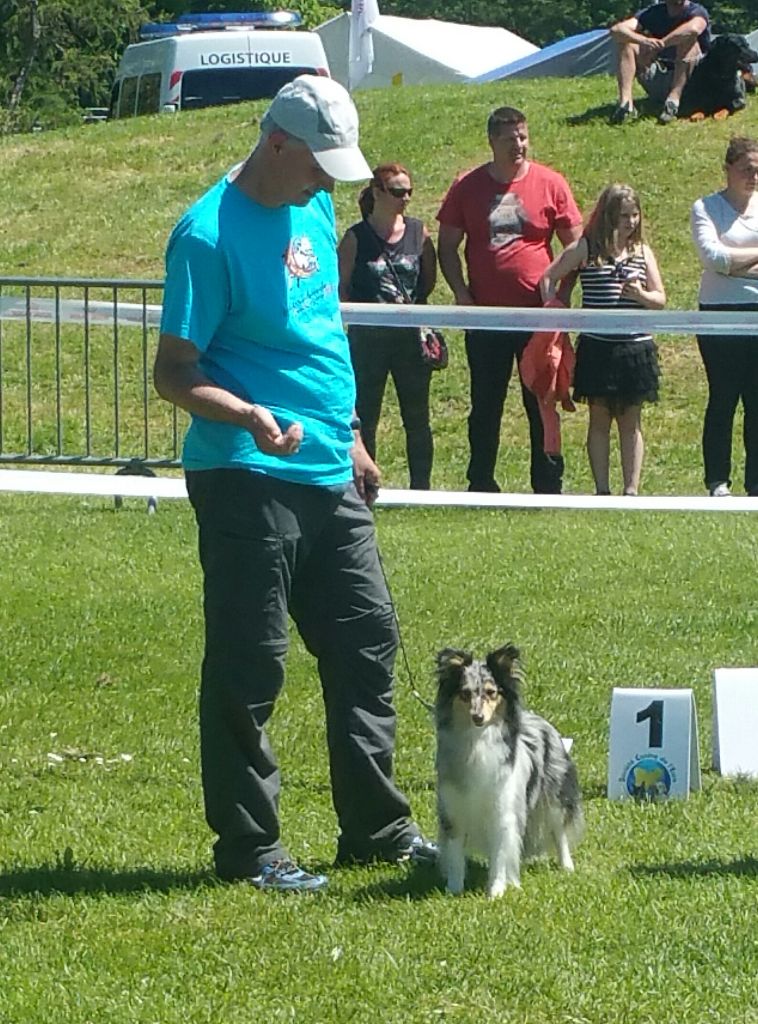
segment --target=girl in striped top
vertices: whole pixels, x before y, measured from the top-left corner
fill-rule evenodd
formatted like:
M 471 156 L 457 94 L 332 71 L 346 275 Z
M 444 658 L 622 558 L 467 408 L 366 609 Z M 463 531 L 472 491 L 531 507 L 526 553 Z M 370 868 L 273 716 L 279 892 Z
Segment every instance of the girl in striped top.
M 605 334 L 600 330 L 579 334 L 574 384 L 574 399 L 589 404 L 587 450 L 597 494 L 610 494 L 610 430 L 615 419 L 618 430 L 624 495 L 637 495 L 644 452 L 640 411 L 644 402 L 658 401 L 659 372 L 656 347 L 650 333 L 627 335 Z M 642 239 L 642 214 L 638 195 L 629 185 L 611 184 L 601 193 L 582 237 L 564 249 L 547 270 L 541 283 L 544 304 L 554 303 L 561 281 L 572 287 L 577 274 L 581 283 L 583 309 L 662 309 L 667 299 L 654 253 Z

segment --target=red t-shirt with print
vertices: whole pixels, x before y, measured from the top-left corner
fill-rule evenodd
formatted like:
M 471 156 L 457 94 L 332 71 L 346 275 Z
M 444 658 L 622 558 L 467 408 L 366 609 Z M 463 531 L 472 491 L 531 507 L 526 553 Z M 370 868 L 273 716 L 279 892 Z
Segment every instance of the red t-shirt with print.
M 465 257 L 470 292 L 477 305 L 537 307 L 541 305 L 539 281 L 553 258 L 551 239 L 556 229 L 570 228 L 582 224 L 582 218 L 567 182 L 559 173 L 541 164 L 530 162 L 526 175 L 521 179 L 506 183 L 498 182 L 491 176 L 487 164 L 464 173 L 453 182 L 436 217 L 441 224 L 456 227 L 465 233 Z

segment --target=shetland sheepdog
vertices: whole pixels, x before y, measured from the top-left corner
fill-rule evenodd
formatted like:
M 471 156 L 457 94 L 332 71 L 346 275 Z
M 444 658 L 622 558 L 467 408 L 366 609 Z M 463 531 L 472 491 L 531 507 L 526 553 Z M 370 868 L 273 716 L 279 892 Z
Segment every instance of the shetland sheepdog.
M 573 871 L 571 849 L 582 833 L 581 798 L 576 769 L 556 729 L 542 717 L 521 707 L 519 650 L 510 643 L 478 661 L 467 651 L 447 648 L 437 654 L 438 689 L 435 708 L 437 740 L 436 762 L 440 850 L 439 863 L 448 892 L 461 893 L 464 887 L 467 853 L 484 857 L 488 862 L 488 897 L 500 897 L 508 886 L 519 887 L 521 859 L 553 852 L 562 869 Z

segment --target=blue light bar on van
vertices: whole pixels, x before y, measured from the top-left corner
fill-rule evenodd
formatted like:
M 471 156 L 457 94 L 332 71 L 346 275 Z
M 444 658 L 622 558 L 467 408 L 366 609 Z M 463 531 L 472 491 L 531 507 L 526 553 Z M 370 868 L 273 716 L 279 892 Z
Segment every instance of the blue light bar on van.
M 138 38 L 142 41 L 146 41 L 199 32 L 232 29 L 244 29 L 288 28 L 298 26 L 302 20 L 300 14 L 293 12 L 279 11 L 277 12 L 264 12 L 185 14 L 180 16 L 176 22 L 154 23 L 147 23 L 140 26 Z
M 175 23 L 147 23 L 140 26 L 138 35 L 140 41 L 149 41 L 174 36 L 183 33 L 182 29 Z
M 253 25 L 259 27 L 274 27 L 293 26 L 301 24 L 301 17 L 299 13 L 286 11 L 278 11 L 268 12 L 254 12 L 232 13 L 227 12 L 192 14 L 184 14 L 179 16 L 177 23 L 181 25 L 188 24 L 202 28 L 211 28 L 215 29 L 229 25 Z

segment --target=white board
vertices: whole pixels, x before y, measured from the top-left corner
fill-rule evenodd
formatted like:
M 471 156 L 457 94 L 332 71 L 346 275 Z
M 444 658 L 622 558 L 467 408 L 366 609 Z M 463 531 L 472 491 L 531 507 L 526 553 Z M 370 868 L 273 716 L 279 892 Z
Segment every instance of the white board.
M 655 801 L 676 797 L 687 797 L 690 791 L 700 789 L 699 746 L 694 694 L 690 689 L 614 688 L 611 703 L 609 745 L 608 797 L 612 799 L 637 799 Z
M 742 668 L 716 668 L 713 674 L 713 766 L 724 776 L 743 775 L 758 777 L 758 667 Z

